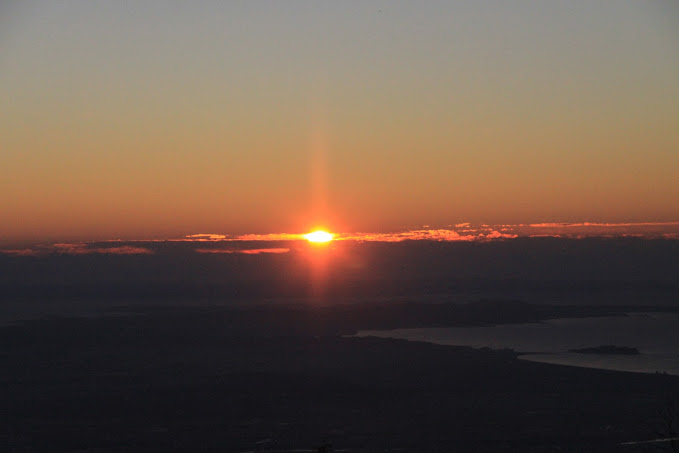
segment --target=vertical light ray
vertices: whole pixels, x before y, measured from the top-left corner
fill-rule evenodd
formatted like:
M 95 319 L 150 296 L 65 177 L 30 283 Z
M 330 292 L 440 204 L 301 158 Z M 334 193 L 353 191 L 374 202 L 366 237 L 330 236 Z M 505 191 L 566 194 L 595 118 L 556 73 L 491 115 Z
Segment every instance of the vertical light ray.
M 327 226 L 329 210 L 328 203 L 328 148 L 326 128 L 323 114 L 316 108 L 312 118 L 312 128 L 310 136 L 310 188 L 311 198 L 310 217 L 309 221 L 314 223 L 309 226 L 314 228 Z
M 316 108 L 313 113 L 310 140 L 310 187 L 311 197 L 310 216 L 308 221 L 313 222 L 308 226 L 315 230 L 319 228 L 327 228 L 329 220 L 328 191 L 328 155 L 327 130 L 322 109 Z M 329 258 L 328 249 L 324 247 L 312 247 L 308 249 L 310 270 L 309 279 L 309 295 L 312 301 L 317 304 L 323 304 L 325 299 L 328 281 L 328 274 Z

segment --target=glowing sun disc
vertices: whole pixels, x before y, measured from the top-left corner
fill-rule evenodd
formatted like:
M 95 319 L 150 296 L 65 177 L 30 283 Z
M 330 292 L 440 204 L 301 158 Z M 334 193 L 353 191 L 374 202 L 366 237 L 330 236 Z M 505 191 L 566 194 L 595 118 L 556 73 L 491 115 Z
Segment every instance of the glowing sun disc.
M 303 237 L 309 241 L 309 242 L 320 243 L 328 242 L 332 240 L 334 236 L 333 234 L 320 230 L 303 235 L 305 236 Z

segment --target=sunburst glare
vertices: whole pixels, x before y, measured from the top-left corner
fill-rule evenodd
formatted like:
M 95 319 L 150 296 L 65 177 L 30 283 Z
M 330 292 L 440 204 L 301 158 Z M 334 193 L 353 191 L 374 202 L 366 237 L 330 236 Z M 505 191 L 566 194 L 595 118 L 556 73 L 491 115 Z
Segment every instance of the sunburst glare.
M 304 235 L 304 238 L 310 242 L 315 243 L 324 243 L 329 242 L 334 239 L 334 235 L 325 231 L 319 230 L 312 232 Z

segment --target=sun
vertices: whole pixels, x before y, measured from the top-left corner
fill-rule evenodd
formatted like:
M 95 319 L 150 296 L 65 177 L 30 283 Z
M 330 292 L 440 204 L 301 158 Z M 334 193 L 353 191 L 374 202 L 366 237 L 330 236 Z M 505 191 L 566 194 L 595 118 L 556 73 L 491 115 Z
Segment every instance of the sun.
M 334 235 L 325 231 L 319 230 L 312 232 L 304 235 L 304 238 L 313 243 L 324 243 L 332 241 L 334 237 Z

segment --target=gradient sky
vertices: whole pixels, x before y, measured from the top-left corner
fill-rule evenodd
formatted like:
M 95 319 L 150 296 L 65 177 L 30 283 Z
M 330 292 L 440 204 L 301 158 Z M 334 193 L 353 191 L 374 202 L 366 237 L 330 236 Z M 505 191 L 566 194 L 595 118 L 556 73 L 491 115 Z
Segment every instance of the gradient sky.
M 156 238 L 208 232 L 232 234 L 305 231 L 318 224 L 339 231 L 392 231 L 425 225 L 440 226 L 462 222 L 497 223 L 566 222 L 662 222 L 679 220 L 679 2 L 671 1 L 606 0 L 429 2 L 381 1 L 168 1 L 102 2 L 84 1 L 4 1 L 0 7 L 0 239 L 59 239 Z

